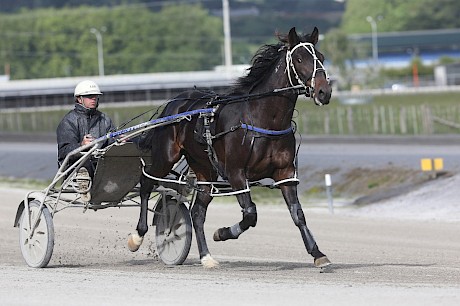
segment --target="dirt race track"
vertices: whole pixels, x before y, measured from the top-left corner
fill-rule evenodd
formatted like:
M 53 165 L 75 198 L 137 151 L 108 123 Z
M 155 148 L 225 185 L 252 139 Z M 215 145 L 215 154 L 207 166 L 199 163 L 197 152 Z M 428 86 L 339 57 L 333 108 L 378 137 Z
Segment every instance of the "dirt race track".
M 153 228 L 147 233 L 148 237 L 138 253 L 130 253 L 126 246 L 126 238 L 136 227 L 138 208 L 108 209 L 95 212 L 76 209 L 65 210 L 55 215 L 55 248 L 49 267 L 42 269 L 29 269 L 23 261 L 18 242 L 18 229 L 12 226 L 18 204 L 26 191 L 1 187 L 0 192 L 2 202 L 0 209 L 1 246 L 0 251 L 0 305 L 133 305 L 139 303 L 146 305 L 277 305 L 311 304 L 326 305 L 460 305 L 460 222 L 388 219 L 360 216 L 346 214 L 346 208 L 337 209 L 332 216 L 325 207 L 304 208 L 308 223 L 321 249 L 333 263 L 332 268 L 324 273 L 313 267 L 312 259 L 304 249 L 299 232 L 292 222 L 286 208 L 281 205 L 258 205 L 259 224 L 241 236 L 238 241 L 212 242 L 212 232 L 219 227 L 232 225 L 241 218 L 238 204 L 211 203 L 206 224 L 209 246 L 214 258 L 220 261 L 220 268 L 206 271 L 199 264 L 196 245 L 192 243 L 192 249 L 184 265 L 167 267 L 156 259 L 152 246 Z

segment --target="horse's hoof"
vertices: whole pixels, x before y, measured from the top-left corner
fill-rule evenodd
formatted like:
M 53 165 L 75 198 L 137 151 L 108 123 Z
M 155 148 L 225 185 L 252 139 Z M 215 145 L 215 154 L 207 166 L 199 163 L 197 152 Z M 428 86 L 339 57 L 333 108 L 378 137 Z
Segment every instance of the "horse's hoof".
M 137 233 L 135 234 L 131 234 L 128 239 L 128 247 L 131 252 L 136 252 L 140 247 L 143 241 L 143 237 L 140 237 Z
M 216 241 L 222 241 L 222 240 L 219 233 L 219 229 L 215 231 L 213 235 L 213 240 Z
M 328 266 L 332 264 L 331 263 L 327 257 L 328 256 L 322 256 L 322 257 L 315 259 L 314 262 L 315 267 L 319 268 L 323 268 Z
M 213 236 L 213 240 L 216 241 L 225 241 L 231 239 L 238 239 L 238 236 L 240 235 L 234 236 L 232 233 L 230 229 L 231 228 L 225 227 L 221 228 L 220 228 L 214 232 Z
M 208 254 L 202 258 L 201 259 L 201 263 L 204 268 L 209 269 L 218 268 L 219 264 L 219 262 L 213 259 L 210 254 Z

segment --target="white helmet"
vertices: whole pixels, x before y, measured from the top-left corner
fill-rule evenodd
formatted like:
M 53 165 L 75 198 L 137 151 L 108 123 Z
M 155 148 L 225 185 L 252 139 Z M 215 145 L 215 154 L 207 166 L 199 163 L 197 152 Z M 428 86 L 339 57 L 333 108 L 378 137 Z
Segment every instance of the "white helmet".
M 98 85 L 94 82 L 90 80 L 87 80 L 79 82 L 75 88 L 74 95 L 75 97 L 85 95 L 102 95 L 102 93 L 100 90 Z

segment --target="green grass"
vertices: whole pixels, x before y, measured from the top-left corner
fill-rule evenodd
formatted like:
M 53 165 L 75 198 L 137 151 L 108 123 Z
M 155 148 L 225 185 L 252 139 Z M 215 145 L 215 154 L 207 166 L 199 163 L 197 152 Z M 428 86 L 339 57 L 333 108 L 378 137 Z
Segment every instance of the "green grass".
M 0 177 L 0 186 L 2 186 L 10 188 L 17 188 L 31 190 L 42 190 L 48 186 L 50 182 L 50 181 L 39 180 L 29 179 L 22 179 L 12 178 Z

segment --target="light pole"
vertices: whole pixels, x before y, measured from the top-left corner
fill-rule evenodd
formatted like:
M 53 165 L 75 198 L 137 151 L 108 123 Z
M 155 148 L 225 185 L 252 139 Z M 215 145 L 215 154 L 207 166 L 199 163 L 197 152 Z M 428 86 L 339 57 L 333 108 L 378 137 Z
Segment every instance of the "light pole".
M 372 53 L 373 57 L 374 65 L 378 65 L 378 51 L 377 32 L 377 24 L 373 17 L 371 16 L 367 16 L 366 20 L 370 23 L 372 32 Z
M 90 31 L 91 33 L 95 35 L 97 40 L 98 56 L 99 75 L 102 76 L 104 76 L 104 68 L 103 49 L 103 45 L 101 32 L 95 28 L 91 28 Z M 104 30 L 102 29 L 101 29 L 102 31 Z
M 222 0 L 223 10 L 223 15 L 224 37 L 224 50 L 225 62 L 225 66 L 227 70 L 228 71 L 232 65 L 232 60 L 231 39 L 230 23 L 229 12 L 229 4 L 228 0 Z

